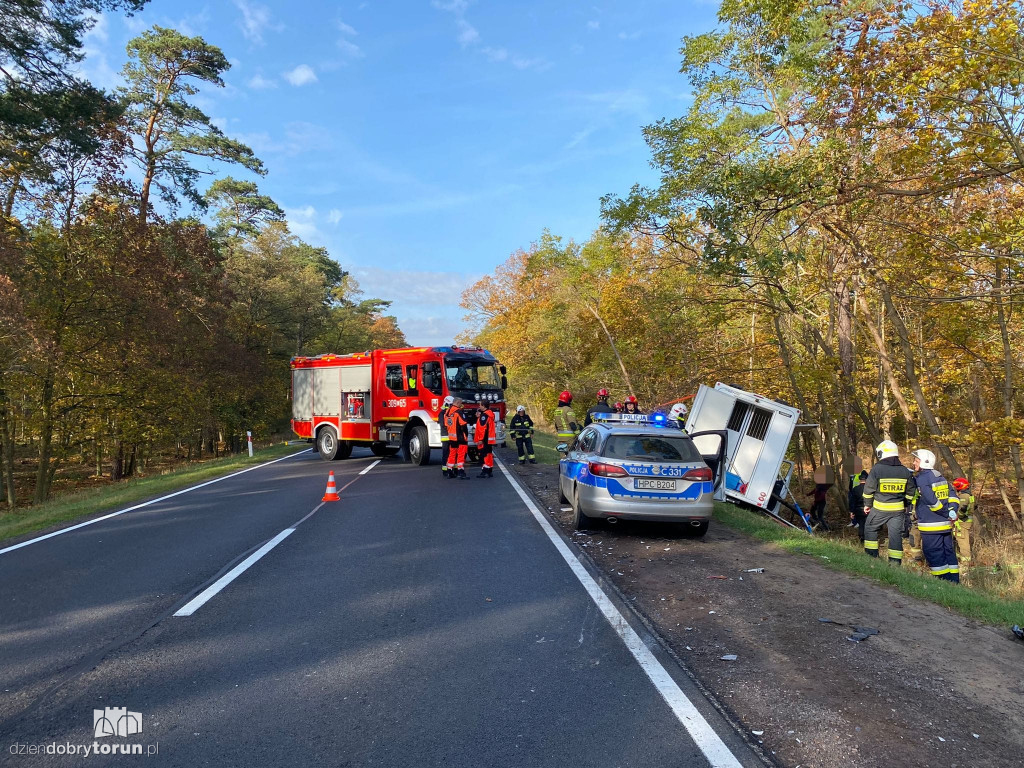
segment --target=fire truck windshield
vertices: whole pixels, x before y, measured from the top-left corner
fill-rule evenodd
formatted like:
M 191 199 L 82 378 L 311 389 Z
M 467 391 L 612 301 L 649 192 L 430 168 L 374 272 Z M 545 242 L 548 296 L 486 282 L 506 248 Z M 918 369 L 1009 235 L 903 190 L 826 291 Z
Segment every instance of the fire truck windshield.
M 447 381 L 449 390 L 492 391 L 501 391 L 501 376 L 495 363 L 476 360 L 463 360 L 446 358 L 445 363 Z

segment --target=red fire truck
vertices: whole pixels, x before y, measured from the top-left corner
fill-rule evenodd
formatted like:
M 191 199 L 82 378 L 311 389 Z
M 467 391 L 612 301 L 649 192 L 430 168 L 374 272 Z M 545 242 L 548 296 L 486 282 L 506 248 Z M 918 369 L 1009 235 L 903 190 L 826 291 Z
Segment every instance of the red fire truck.
M 471 425 L 481 404 L 496 406 L 499 414 L 497 441 L 505 440 L 505 413 L 504 390 L 507 386 L 506 369 L 485 349 L 463 346 L 386 349 L 343 355 L 326 355 L 292 358 L 292 428 L 297 436 L 314 440 L 322 460 L 347 459 L 356 445 L 368 446 L 375 455 L 388 456 L 403 452 L 406 460 L 422 465 L 429 463 L 431 448 L 441 448 L 441 434 L 437 419 L 444 397 L 449 395 L 466 401 L 465 414 Z

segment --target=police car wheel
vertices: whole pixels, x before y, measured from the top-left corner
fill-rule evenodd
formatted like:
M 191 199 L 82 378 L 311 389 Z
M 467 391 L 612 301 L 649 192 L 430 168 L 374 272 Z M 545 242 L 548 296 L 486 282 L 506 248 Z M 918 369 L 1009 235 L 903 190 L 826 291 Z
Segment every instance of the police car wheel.
M 573 505 L 574 513 L 573 525 L 576 530 L 587 530 L 593 527 L 594 522 L 583 513 L 579 498 L 578 488 L 574 490 L 574 501 Z
M 558 485 L 558 494 L 559 502 L 563 504 L 569 504 L 569 499 L 565 495 L 562 489 L 561 481 L 559 478 Z

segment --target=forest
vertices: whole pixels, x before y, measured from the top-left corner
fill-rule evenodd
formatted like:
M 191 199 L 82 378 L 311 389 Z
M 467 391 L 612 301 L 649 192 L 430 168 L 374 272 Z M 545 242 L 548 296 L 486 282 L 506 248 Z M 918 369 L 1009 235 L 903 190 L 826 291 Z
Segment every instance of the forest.
M 856 454 L 870 467 L 873 445 L 889 437 L 904 449 L 931 448 L 948 477 L 967 476 L 980 500 L 977 521 L 986 539 L 1019 548 L 1024 522 L 1022 339 L 1024 203 L 1024 14 L 1020 3 L 1001 0 L 844 1 L 724 0 L 715 31 L 682 39 L 681 70 L 693 97 L 685 114 L 667 116 L 642 129 L 660 182 L 612 192 L 600 200 L 604 223 L 585 243 L 545 231 L 463 295 L 474 339 L 496 352 L 515 374 L 513 394 L 549 421 L 560 390 L 571 389 L 584 411 L 599 387 L 609 387 L 614 402 L 633 392 L 647 408 L 691 397 L 700 385 L 722 381 L 795 405 L 820 429 L 804 435 L 798 447 L 808 475 L 815 465 L 842 468 Z M 846 511 L 846 475 L 837 471 L 834 507 Z
M 224 52 L 200 38 L 156 25 L 129 42 L 122 89 L 105 93 L 79 75 L 83 37 L 102 12 L 134 13 L 142 9 L 147 0 L 10 0 L 0 23 L 0 493 L 7 509 L 47 500 L 74 469 L 96 481 L 116 482 L 139 473 L 158 458 L 185 460 L 241 449 L 249 430 L 261 441 L 288 431 L 289 359 L 293 355 L 405 345 L 404 336 L 384 299 L 368 298 L 325 249 L 309 245 L 290 232 L 283 209 L 254 182 L 268 171 L 249 147 L 225 134 L 195 103 L 201 88 L 222 88 L 229 61 Z

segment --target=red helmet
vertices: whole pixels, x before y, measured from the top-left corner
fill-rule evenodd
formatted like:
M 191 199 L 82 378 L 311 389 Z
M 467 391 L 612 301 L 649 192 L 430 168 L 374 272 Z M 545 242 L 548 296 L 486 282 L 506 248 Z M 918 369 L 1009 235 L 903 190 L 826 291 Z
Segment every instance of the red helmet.
M 966 478 L 960 477 L 953 480 L 952 484 L 955 489 L 959 491 L 967 489 L 969 486 L 969 482 Z
M 639 401 L 637 399 L 634 395 L 630 395 L 625 398 L 625 403 L 631 403 L 635 404 Z
M 559 400 L 562 402 L 571 402 L 573 398 L 572 394 L 569 390 L 564 390 L 559 396 Z
M 609 392 L 606 388 L 601 388 L 597 393 L 597 397 L 607 397 L 609 396 Z
M 621 412 L 623 409 L 623 403 L 619 402 L 615 403 L 614 408 L 616 412 Z

